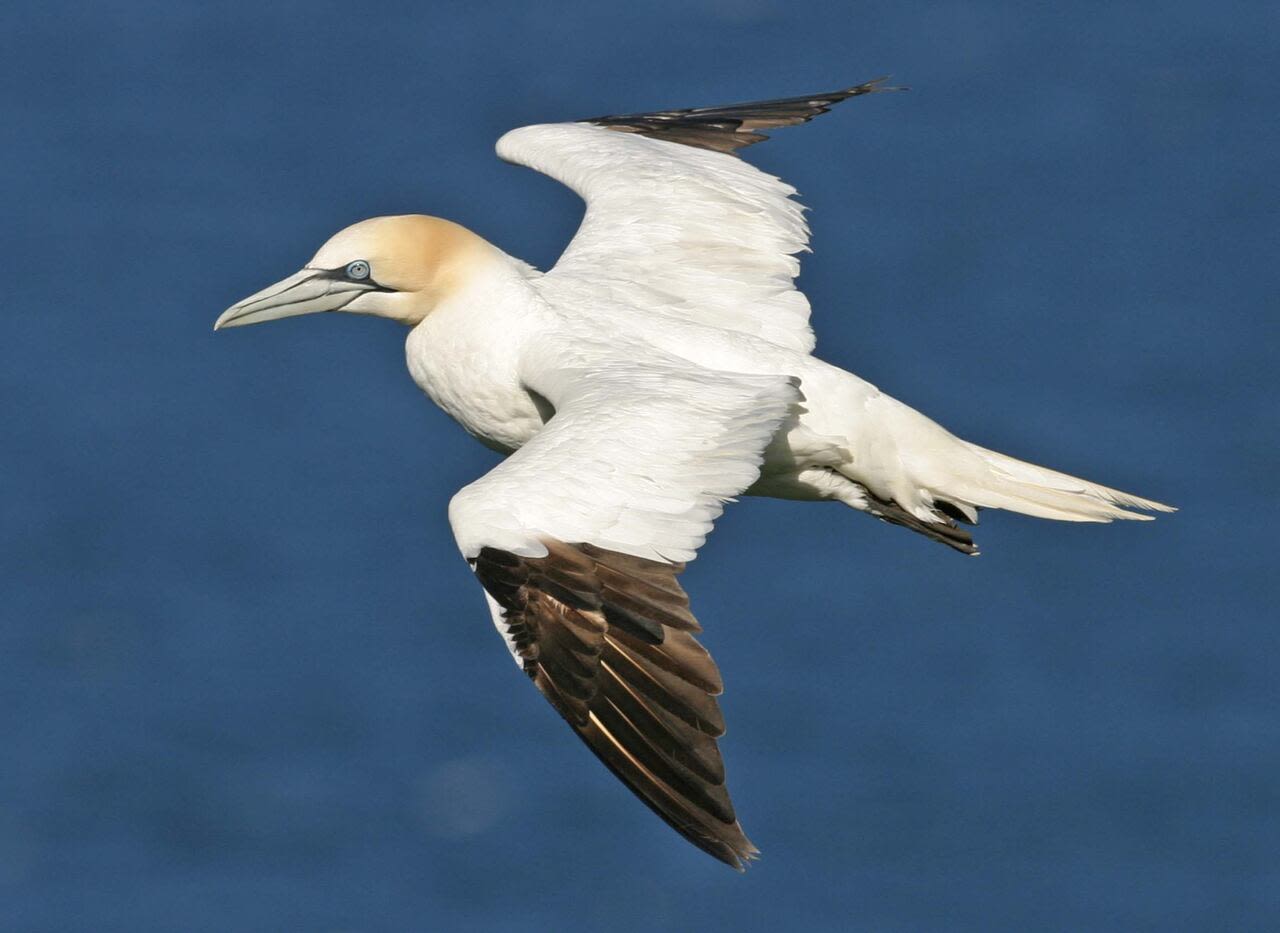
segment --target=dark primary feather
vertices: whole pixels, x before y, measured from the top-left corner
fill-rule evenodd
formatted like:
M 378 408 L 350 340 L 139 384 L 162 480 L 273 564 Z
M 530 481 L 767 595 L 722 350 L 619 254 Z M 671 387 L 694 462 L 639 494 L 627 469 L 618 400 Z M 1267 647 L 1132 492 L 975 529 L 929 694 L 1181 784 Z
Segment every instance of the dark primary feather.
M 885 86 L 883 77 L 846 89 L 806 96 L 711 107 L 682 109 L 635 114 L 602 116 L 579 121 L 623 132 L 629 132 L 704 149 L 728 153 L 768 138 L 761 130 L 803 123 L 827 111 L 836 104 L 849 98 L 879 91 L 904 89 Z
M 654 811 L 693 844 L 739 870 L 759 852 L 741 831 L 725 785 L 725 770 L 715 739 L 725 732 L 716 696 L 723 690 L 717 666 L 691 633 L 701 630 L 675 577 L 684 566 L 642 559 L 591 546 L 547 540 L 548 556 L 530 559 L 484 547 L 472 564 L 481 583 L 502 608 L 509 634 L 532 681 L 598 757 Z

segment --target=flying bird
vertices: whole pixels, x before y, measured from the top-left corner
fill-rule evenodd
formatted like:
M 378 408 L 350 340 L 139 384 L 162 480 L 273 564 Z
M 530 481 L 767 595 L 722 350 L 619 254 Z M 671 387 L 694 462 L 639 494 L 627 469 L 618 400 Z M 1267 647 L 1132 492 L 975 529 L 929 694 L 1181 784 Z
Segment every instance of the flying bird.
M 793 187 L 739 159 L 738 150 L 765 139 L 764 130 L 806 122 L 848 98 L 888 89 L 881 79 L 830 93 L 726 106 L 610 116 L 514 129 L 497 141 L 497 155 L 561 181 L 586 201 L 582 224 L 554 267 L 542 273 L 454 222 L 424 215 L 377 216 L 334 234 L 300 271 L 228 308 L 215 330 L 315 312 L 342 311 L 394 319 L 410 326 L 406 347 L 409 372 L 423 391 L 479 441 L 509 457 L 452 497 L 447 514 L 458 545 L 481 585 L 494 623 L 520 668 L 607 767 L 686 840 L 737 869 L 758 854 L 734 815 L 717 738 L 723 733 L 718 666 L 694 637 L 700 628 L 678 579 L 730 499 L 740 494 L 838 502 L 971 555 L 977 552 L 969 530 L 982 508 L 1000 508 L 1048 519 L 1099 522 L 1152 517 L 1130 510 L 1173 511 L 1166 505 L 1021 461 L 963 440 L 861 378 L 815 357 L 809 302 L 793 285 L 809 233 Z

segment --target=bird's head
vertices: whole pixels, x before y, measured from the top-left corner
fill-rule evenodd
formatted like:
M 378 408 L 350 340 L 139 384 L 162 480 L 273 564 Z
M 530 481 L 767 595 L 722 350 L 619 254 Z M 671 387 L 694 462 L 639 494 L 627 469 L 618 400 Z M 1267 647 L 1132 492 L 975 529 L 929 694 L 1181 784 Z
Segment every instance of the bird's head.
M 443 219 L 421 215 L 377 217 L 354 224 L 334 235 L 300 271 L 256 293 L 228 308 L 215 322 L 215 330 L 315 312 L 342 311 L 375 315 L 414 325 L 475 274 L 495 248 L 463 227 Z

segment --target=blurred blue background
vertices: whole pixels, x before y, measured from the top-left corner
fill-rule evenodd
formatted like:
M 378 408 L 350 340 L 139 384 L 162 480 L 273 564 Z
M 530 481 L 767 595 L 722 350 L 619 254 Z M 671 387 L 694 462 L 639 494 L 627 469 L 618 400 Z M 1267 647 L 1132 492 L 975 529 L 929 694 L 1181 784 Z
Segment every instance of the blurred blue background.
M 1275 4 L 780 3 L 308 3 L 17 3 L 0 14 L 4 292 L 0 675 L 0 929 L 24 931 L 429 930 L 1275 930 L 1280 924 L 1280 718 L 1275 564 L 1277 445 L 1277 8 Z M 399 326 L 334 314 L 215 335 L 210 324 L 227 305 L 298 267 L 331 232 L 368 215 L 418 211 L 452 217 L 543 268 L 551 266 L 581 214 L 569 191 L 492 156 L 494 139 L 518 124 L 821 91 L 888 73 L 913 91 L 853 101 L 748 153 L 801 188 L 815 231 L 802 282 L 814 304 L 819 350 L 976 442 L 1183 507 L 1152 525 L 1069 526 L 986 512 L 979 561 L 838 508 L 750 500 L 731 508 L 685 580 L 728 683 L 726 755 L 735 803 L 764 858 L 742 878 L 683 843 L 613 780 L 512 667 L 444 520 L 449 496 L 496 461 L 422 397 L 404 370 Z

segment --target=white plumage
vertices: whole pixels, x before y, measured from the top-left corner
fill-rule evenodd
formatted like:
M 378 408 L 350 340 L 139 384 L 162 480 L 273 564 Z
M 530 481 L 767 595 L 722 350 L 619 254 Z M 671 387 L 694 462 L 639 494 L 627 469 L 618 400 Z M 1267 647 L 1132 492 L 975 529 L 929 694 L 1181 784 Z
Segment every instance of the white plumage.
M 716 666 L 690 635 L 698 628 L 674 575 L 698 550 L 726 501 L 739 493 L 839 501 L 972 554 L 977 550 L 957 521 L 973 523 L 979 508 L 1002 508 L 1046 518 L 1079 521 L 1148 518 L 1129 509 L 1170 511 L 1166 506 L 968 444 L 860 378 L 815 358 L 808 300 L 792 286 L 809 233 L 793 188 L 734 157 L 733 150 L 764 138 L 757 130 L 805 121 L 840 100 L 879 89 L 875 82 L 833 94 L 701 110 L 661 112 L 517 129 L 501 137 L 497 154 L 563 181 L 587 202 L 583 224 L 555 267 L 543 274 L 450 222 L 413 215 L 369 220 L 336 234 L 301 272 L 227 310 L 219 328 L 326 309 L 393 317 L 413 326 L 405 348 L 410 372 L 426 393 L 477 438 L 510 457 L 453 497 L 448 515 L 460 548 L 484 585 L 493 619 L 520 665 L 602 760 L 657 812 L 694 843 L 736 867 L 756 852 L 735 821 L 715 740 L 720 733 Z
M 583 302 L 602 301 L 633 311 L 639 309 L 661 322 L 693 322 L 719 330 L 762 338 L 774 345 L 806 353 L 814 348 L 807 298 L 791 286 L 800 269 L 796 254 L 807 248 L 808 228 L 792 187 L 738 159 L 660 140 L 581 124 L 529 126 L 509 132 L 499 140 L 495 151 L 505 160 L 533 168 L 569 186 L 588 205 L 581 227 L 540 288 L 565 300 Z
M 589 542 L 601 548 L 650 559 L 675 562 L 692 560 L 726 501 L 749 486 L 757 477 L 762 452 L 799 396 L 791 381 L 780 377 L 706 373 L 675 360 L 623 358 L 604 349 L 593 366 L 565 367 L 554 348 L 547 348 L 547 363 L 536 351 L 529 356 L 527 384 L 553 405 L 557 414 L 514 455 L 456 495 L 449 506 L 450 521 L 464 555 L 475 556 L 484 545 L 528 557 L 547 554 L 540 540 L 548 536 L 564 542 Z

